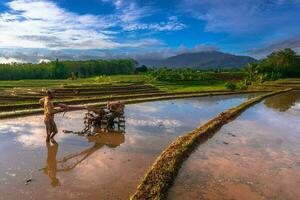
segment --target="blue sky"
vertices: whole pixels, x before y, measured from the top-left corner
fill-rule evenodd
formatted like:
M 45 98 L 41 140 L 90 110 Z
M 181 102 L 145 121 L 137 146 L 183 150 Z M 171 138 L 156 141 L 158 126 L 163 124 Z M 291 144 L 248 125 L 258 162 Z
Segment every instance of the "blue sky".
M 300 0 L 170 0 L 166 1 L 150 0 L 21 0 L 1 0 L 0 5 L 0 62 L 37 62 L 42 60 L 65 59 L 86 59 L 124 57 L 143 58 L 149 58 L 153 59 L 175 55 L 180 53 L 217 50 L 235 54 L 248 55 L 258 58 L 263 57 L 272 51 L 284 48 L 291 48 L 300 51 Z

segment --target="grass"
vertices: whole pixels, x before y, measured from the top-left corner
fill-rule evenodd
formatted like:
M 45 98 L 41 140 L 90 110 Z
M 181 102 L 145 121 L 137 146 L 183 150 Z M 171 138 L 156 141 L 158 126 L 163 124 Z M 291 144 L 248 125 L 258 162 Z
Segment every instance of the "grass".
M 144 75 L 116 75 L 114 76 L 101 76 L 89 78 L 85 78 L 74 80 L 32 80 L 10 81 L 0 81 L 0 113 L 11 111 L 17 111 L 21 113 L 22 109 L 26 109 L 25 113 L 31 113 L 27 110 L 39 108 L 38 101 L 44 94 L 45 89 L 50 88 L 58 90 L 56 101 L 74 105 L 85 103 L 102 103 L 103 101 L 107 101 L 113 97 L 121 100 L 147 98 L 150 96 L 155 98 L 162 96 L 194 95 L 196 93 L 211 92 L 230 92 L 225 86 L 225 81 L 179 81 L 175 82 L 159 81 L 154 80 Z M 268 91 L 280 88 L 297 84 L 300 86 L 300 79 L 287 79 L 283 80 L 278 80 L 278 81 L 249 87 L 247 91 Z
M 132 200 L 149 199 L 167 199 L 167 192 L 169 188 L 172 184 L 181 166 L 184 161 L 193 151 L 196 148 L 203 138 L 209 137 L 222 127 L 225 124 L 237 117 L 241 113 L 249 107 L 259 102 L 265 98 L 271 96 L 284 92 L 286 92 L 291 89 L 286 89 L 265 94 L 249 100 L 246 102 L 240 105 L 223 112 L 216 117 L 197 129 L 183 136 L 177 138 L 168 148 L 164 150 L 151 167 L 138 187 L 135 193 L 131 198 Z
M 122 101 L 126 104 L 143 103 L 141 102 L 156 101 L 174 99 L 184 98 L 201 97 L 219 95 L 229 95 L 234 94 L 249 93 L 249 91 L 237 91 L 235 92 L 226 91 L 222 92 L 203 92 L 197 93 L 199 92 L 191 93 L 167 93 L 163 95 L 159 94 L 160 95 L 151 95 L 144 97 L 141 94 L 140 97 L 129 95 L 125 97 Z M 10 105 L 11 109 L 2 109 L 6 111 L 0 113 L 0 119 L 4 119 L 18 117 L 31 115 L 40 114 L 44 111 L 38 106 L 36 106 L 28 105 L 28 109 L 25 104 L 22 110 L 17 110 L 18 105 Z M 75 101 L 78 101 L 82 103 L 86 103 L 83 105 L 90 106 L 97 106 L 101 107 L 106 105 L 106 101 L 100 99 L 95 102 L 91 101 L 85 101 L 79 99 Z M 250 91 L 250 93 L 254 92 L 255 91 Z
M 45 94 L 42 92 L 49 88 L 56 89 L 64 93 L 64 95 L 58 97 L 59 101 L 68 102 L 69 100 L 87 97 L 101 97 L 110 95 L 114 95 L 117 91 L 112 87 L 124 87 L 119 89 L 121 93 L 138 93 L 142 94 L 152 92 L 149 90 L 158 90 L 162 92 L 188 92 L 211 91 L 225 91 L 226 89 L 223 83 L 212 84 L 190 81 L 173 83 L 174 82 L 163 82 L 151 80 L 146 75 L 116 75 L 114 76 L 101 76 L 90 78 L 85 78 L 74 80 L 31 80 L 9 81 L 0 81 L 0 105 L 30 104 L 37 100 Z M 145 91 L 131 88 L 126 88 L 133 84 L 140 85 L 140 87 L 145 86 Z M 80 91 L 80 94 L 74 94 L 69 91 L 74 90 Z M 106 90 L 108 88 L 114 89 L 114 94 L 110 89 Z
M 38 80 L 30 80 L 8 81 L 0 81 L 0 88 L 2 87 L 6 88 L 21 87 L 50 87 L 73 86 L 77 86 L 88 85 L 86 86 L 95 85 L 107 84 L 116 83 L 131 83 L 142 82 L 146 80 L 146 77 L 143 75 L 113 75 L 111 76 L 104 76 L 88 78 L 82 78 L 74 80 L 65 80 L 67 79 L 59 80 L 44 80 L 46 79 Z
M 204 83 L 192 81 L 183 81 L 174 83 L 170 82 L 164 82 L 156 81 L 150 84 L 156 87 L 163 91 L 183 91 L 190 92 L 201 91 L 220 90 L 226 90 L 225 83 L 226 82 L 224 82 Z
M 225 89 L 224 82 L 220 82 L 206 83 L 194 81 L 182 81 L 174 83 L 175 82 L 165 82 L 150 80 L 147 76 L 143 75 L 117 75 L 113 76 L 102 76 L 90 78 L 85 78 L 74 80 L 31 80 L 9 81 L 0 81 L 0 90 L 1 94 L 5 92 L 10 92 L 6 90 L 23 90 L 37 91 L 48 88 L 83 88 L 81 87 L 90 88 L 104 87 L 108 84 L 115 85 L 126 85 L 134 83 L 138 84 L 139 83 L 153 86 L 158 88 L 163 91 L 195 91 L 212 90 L 216 90 Z

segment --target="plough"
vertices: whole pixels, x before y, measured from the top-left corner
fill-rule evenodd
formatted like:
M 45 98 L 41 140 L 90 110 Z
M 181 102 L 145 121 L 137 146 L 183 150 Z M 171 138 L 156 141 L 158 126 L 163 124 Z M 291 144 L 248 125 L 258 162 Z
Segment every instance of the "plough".
M 86 135 L 88 136 L 95 135 L 99 134 L 99 130 L 103 132 L 119 132 L 124 133 L 125 131 L 125 121 L 124 110 L 125 106 L 123 103 L 119 102 L 112 102 L 107 104 L 107 107 L 104 108 L 94 109 L 89 108 L 87 113 L 85 115 L 84 120 L 84 124 L 85 126 L 83 130 L 79 132 L 67 131 L 63 131 L 66 133 L 74 133 L 80 135 Z

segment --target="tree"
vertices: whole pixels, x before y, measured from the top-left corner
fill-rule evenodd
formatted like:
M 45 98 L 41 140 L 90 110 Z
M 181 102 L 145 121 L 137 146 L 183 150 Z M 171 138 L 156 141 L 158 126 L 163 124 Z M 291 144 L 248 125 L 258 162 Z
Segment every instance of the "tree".
M 275 72 L 279 73 L 285 77 L 291 77 L 299 75 L 299 70 L 300 68 L 299 63 L 300 65 L 299 59 L 297 56 L 296 52 L 291 49 L 286 49 L 276 52 L 274 52 L 267 57 L 267 60 L 271 67 L 272 65 L 273 69 L 273 72 Z
M 35 64 L 29 63 L 0 64 L 0 80 L 9 80 L 32 79 L 41 79 L 58 78 L 56 79 L 68 78 L 72 72 L 78 77 L 87 76 L 107 75 L 118 74 L 131 74 L 135 71 L 136 62 L 131 59 L 109 60 L 101 60 L 79 61 L 61 61 L 57 60 L 52 62 Z
M 135 73 L 146 73 L 148 70 L 147 66 L 143 65 L 142 66 L 135 68 Z
M 245 71 L 247 75 L 247 79 L 245 80 L 254 81 L 258 81 L 263 82 L 267 80 L 275 80 L 280 78 L 295 77 L 300 77 L 300 60 L 295 51 L 294 51 L 290 49 L 286 49 L 271 53 L 267 58 L 262 60 L 258 63 L 252 63 L 247 66 L 245 70 Z

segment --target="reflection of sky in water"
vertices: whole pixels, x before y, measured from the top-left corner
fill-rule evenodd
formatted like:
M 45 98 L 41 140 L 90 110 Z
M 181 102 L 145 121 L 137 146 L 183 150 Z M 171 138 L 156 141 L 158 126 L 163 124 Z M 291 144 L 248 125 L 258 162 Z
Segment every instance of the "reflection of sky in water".
M 93 188 L 93 192 L 88 194 L 94 194 L 105 199 L 107 198 L 106 194 L 111 194 L 112 187 L 115 188 L 114 194 L 124 193 L 128 194 L 129 188 L 124 188 L 123 183 L 127 184 L 131 191 L 134 189 L 139 179 L 158 154 L 178 136 L 193 129 L 216 115 L 224 110 L 241 103 L 247 99 L 248 95 L 237 95 L 226 97 L 213 97 L 143 103 L 135 105 L 127 105 L 125 110 L 126 118 L 126 132 L 124 142 L 115 148 L 92 142 L 88 142 L 86 138 L 73 135 L 63 134 L 61 130 L 67 130 L 80 131 L 83 127 L 83 120 L 84 112 L 79 111 L 68 113 L 64 116 L 61 114 L 57 115 L 56 121 L 59 132 L 56 139 L 59 145 L 57 159 L 60 160 L 66 156 L 83 151 L 86 151 L 92 154 L 69 173 L 58 173 L 58 177 L 61 183 L 65 187 L 58 190 L 49 188 L 49 180 L 39 169 L 44 166 L 47 154 L 47 150 L 45 147 L 45 138 L 46 134 L 42 116 L 30 116 L 21 118 L 6 120 L 2 120 L 0 124 L 0 178 L 0 193 L 7 199 L 13 199 L 13 195 L 19 197 L 25 194 L 36 196 L 47 193 L 45 199 L 49 199 L 54 198 L 61 199 L 65 196 L 74 197 L 75 199 L 86 197 L 88 188 Z M 32 176 L 37 179 L 37 183 L 32 183 L 36 188 L 38 183 L 40 185 L 37 190 L 28 186 L 26 191 L 24 191 L 24 179 Z M 11 190 L 18 191 L 13 194 Z M 125 169 L 127 173 L 123 173 Z
M 291 114 L 296 115 L 299 117 L 300 115 L 300 102 L 297 102 L 288 110 Z
M 225 99 L 222 97 L 213 97 L 207 98 L 169 101 L 153 102 L 127 106 L 125 111 L 126 115 L 126 132 L 132 134 L 143 135 L 162 136 L 171 134 L 175 136 L 191 130 L 204 121 L 207 120 L 225 109 L 227 109 L 244 101 L 246 99 L 239 96 L 232 96 Z M 0 126 L 0 138 L 2 136 L 9 137 L 6 134 L 10 133 L 14 140 L 22 143 L 25 147 L 32 148 L 44 146 L 45 130 L 42 116 L 31 116 L 29 117 L 19 118 L 15 120 L 2 120 Z M 76 112 L 68 113 L 64 116 L 60 114 L 56 116 L 56 122 L 60 132 L 65 129 L 76 131 L 82 130 L 83 126 L 83 120 L 84 113 L 80 111 Z M 61 134 L 57 134 L 57 141 L 60 142 L 68 141 L 69 135 Z
M 191 199 L 197 194 L 199 198 L 208 199 L 212 196 L 216 199 L 237 199 L 233 197 L 241 198 L 240 187 L 244 187 L 244 195 L 250 199 L 300 199 L 300 193 L 299 189 L 300 185 L 300 112 L 297 108 L 299 101 L 295 103 L 289 99 L 290 93 L 280 95 L 280 99 L 272 98 L 277 100 L 275 104 L 265 104 L 265 102 L 260 103 L 250 108 L 235 120 L 225 125 L 212 137 L 200 145 L 196 150 L 183 165 L 169 194 L 170 199 Z M 292 92 L 293 97 L 299 95 Z M 288 108 L 284 112 L 281 108 Z
M 140 134 L 145 134 L 149 135 L 162 137 L 166 134 L 169 135 L 171 134 L 176 136 L 188 131 L 192 130 L 200 124 L 226 109 L 245 101 L 245 98 L 241 98 L 237 96 L 233 96 L 225 98 L 223 97 L 208 97 L 197 99 L 198 98 L 193 99 L 170 101 L 152 102 L 144 104 L 137 106 L 128 106 L 126 109 L 126 119 L 129 127 L 127 125 L 127 133 L 129 128 L 129 132 L 136 132 Z
M 11 120 L 3 120 L 0 126 L 0 136 L 13 137 L 15 141 L 20 142 L 25 147 L 30 148 L 34 148 L 42 146 L 46 145 L 45 144 L 45 137 L 46 135 L 45 131 L 45 127 L 42 116 L 30 116 L 32 117 L 17 118 L 19 119 L 13 121 Z M 66 120 L 65 119 L 62 123 L 61 119 L 60 121 L 61 115 L 58 116 L 57 124 L 60 130 L 64 130 L 64 127 L 68 127 L 68 123 L 70 123 Z M 57 141 L 62 141 L 67 138 L 69 137 L 69 135 L 59 134 L 57 137 Z M 79 124 L 83 122 L 81 120 L 77 120 L 77 124 Z M 76 123 L 76 119 L 75 122 L 73 123 Z

